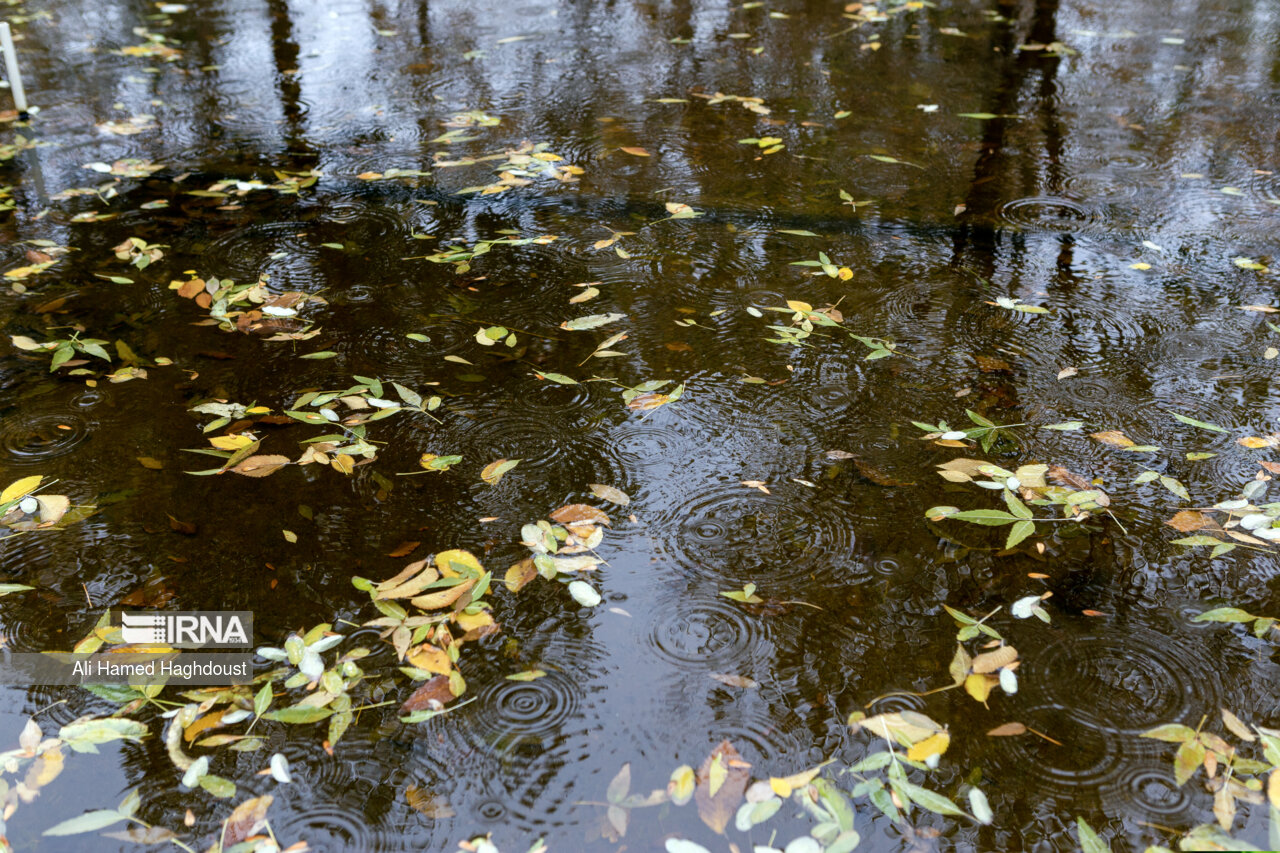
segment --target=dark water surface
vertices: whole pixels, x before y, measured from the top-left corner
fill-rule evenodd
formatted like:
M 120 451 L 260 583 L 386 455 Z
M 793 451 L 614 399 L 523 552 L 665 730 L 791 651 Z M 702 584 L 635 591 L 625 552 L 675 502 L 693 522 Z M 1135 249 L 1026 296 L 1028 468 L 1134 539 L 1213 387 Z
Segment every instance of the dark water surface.
M 261 645 L 327 622 L 373 652 L 356 703 L 370 705 L 328 755 L 324 726 L 257 722 L 261 751 L 209 750 L 211 771 L 238 784 L 229 800 L 181 788 L 155 707 L 136 711 L 150 738 L 66 758 L 66 769 L 7 822 L 15 849 L 141 850 L 98 834 L 41 838 L 58 821 L 141 793 L 140 816 L 206 849 L 235 803 L 270 792 L 274 836 L 324 851 L 446 850 L 485 832 L 507 853 L 544 837 L 552 850 L 651 850 L 678 836 L 718 851 L 789 842 L 816 824 L 791 800 L 766 824 L 717 838 L 692 804 L 634 809 L 625 839 L 609 841 L 607 784 L 629 762 L 633 791 L 648 793 L 728 739 L 757 779 L 793 774 L 835 757 L 826 775 L 847 792 L 858 780 L 838 772 L 886 744 L 846 723 L 851 712 L 920 711 L 950 730 L 937 770 L 908 775 L 967 809 L 973 784 L 989 797 L 992 825 L 919 811 L 897 825 L 861 796 L 852 799 L 862 850 L 1072 850 L 1080 815 L 1119 851 L 1178 845 L 1180 833 L 1215 820 L 1205 770 L 1176 785 L 1172 744 L 1139 737 L 1157 724 L 1180 723 L 1224 735 L 1222 707 L 1252 726 L 1280 727 L 1275 638 L 1192 617 L 1220 605 L 1279 616 L 1275 546 L 1200 530 L 1241 547 L 1215 558 L 1164 523 L 1179 511 L 1235 500 L 1277 454 L 1237 443 L 1280 430 L 1279 327 L 1241 306 L 1273 305 L 1280 210 L 1280 7 L 1265 0 L 945 0 L 845 7 L 842 2 L 195 0 L 182 12 L 138 1 L 30 2 L 8 5 L 36 117 L 0 128 L 0 144 L 35 140 L 0 165 L 15 206 L 0 216 L 5 271 L 42 260 L 30 251 L 68 247 L 51 268 L 0 286 L 0 480 L 56 476 L 56 491 L 101 509 L 86 521 L 0 541 L 0 579 L 37 588 L 4 598 L 0 629 L 10 650 L 67 649 L 144 582 L 166 609 L 252 609 Z M 424 724 L 402 725 L 398 707 L 415 689 L 369 621 L 380 615 L 350 578 L 388 579 L 411 560 L 450 548 L 471 550 L 494 575 L 497 634 L 464 645 L 459 664 L 474 702 Z M 348 388 L 359 374 L 442 398 L 434 417 L 406 412 L 368 425 L 378 458 L 350 472 L 293 465 L 265 478 L 187 475 L 219 461 L 182 452 L 209 445 L 194 405 L 215 399 L 288 411 L 305 390 Z M 935 466 L 957 457 L 1060 466 L 1105 490 L 1111 505 L 1084 522 L 1048 522 L 1007 551 L 1007 530 L 924 517 L 935 505 L 1005 510 L 1000 491 L 943 481 Z M 612 516 L 588 581 L 605 599 L 588 609 L 542 578 L 513 595 L 499 581 L 528 552 L 520 529 L 568 503 L 592 503 Z M 198 324 L 208 312 L 168 287 L 193 275 L 323 295 L 297 312 L 319 335 L 291 342 Z M 1019 692 L 978 703 L 962 690 L 871 700 L 950 685 L 957 627 L 942 605 L 988 620 L 1020 652 Z M 48 355 L 10 347 L 8 336 L 62 339 L 72 332 L 128 346 L 148 368 L 145 380 L 108 382 L 102 361 L 49 374 Z M 32 713 L 48 738 L 73 718 L 118 707 L 83 690 L 6 688 L 0 742 L 8 750 Z M 845 329 L 897 345 L 884 359 L 833 327 L 795 346 L 767 341 L 788 300 L 839 308 Z M 499 182 L 498 159 L 448 166 L 528 144 L 561 157 L 503 192 L 458 192 Z M 990 449 L 935 445 L 913 421 L 970 428 L 965 408 L 1013 429 Z M 253 424 L 264 453 L 294 458 L 323 427 Z M 680 399 L 652 410 L 628 409 L 620 391 L 651 379 L 684 383 Z M 419 257 L 510 236 L 556 240 L 493 248 L 463 269 Z M 1240 799 L 1231 834 L 1266 847 L 1269 806 Z M 163 257 L 141 271 L 112 253 L 128 237 L 163 245 Z M 1009 615 L 1015 600 L 1046 592 L 1050 624 Z M 423 453 L 464 457 L 449 472 L 407 477 Z M 151 176 L 110 176 L 85 165 L 153 160 Z M 560 328 L 573 317 L 617 312 L 624 318 L 585 332 Z M 290 760 L 292 785 L 257 774 L 277 751 Z M 481 481 L 481 467 L 502 457 L 521 461 L 494 486 Z M 515 347 L 479 345 L 477 328 L 515 329 Z M 294 193 L 271 189 L 277 170 L 319 178 Z M 1088 436 L 1107 430 L 1159 449 L 1136 453 Z M 1049 736 L 987 737 L 986 731 L 1015 720 Z M 767 604 L 746 607 L 720 594 L 752 583 Z M 586 359 L 601 342 L 622 331 L 621 357 Z M 626 491 L 626 508 L 595 498 L 589 483 Z M 1189 494 L 1134 479 L 1148 470 L 1173 479 Z M 825 253 L 837 275 L 793 264 Z M 668 203 L 689 205 L 700 216 L 665 220 Z M 527 683 L 505 677 L 534 667 L 548 674 Z M 1173 412 L 1221 427 L 1218 433 L 1177 421 Z M 421 542 L 413 556 L 387 557 L 403 542 Z M 279 687 L 276 708 L 306 695 Z

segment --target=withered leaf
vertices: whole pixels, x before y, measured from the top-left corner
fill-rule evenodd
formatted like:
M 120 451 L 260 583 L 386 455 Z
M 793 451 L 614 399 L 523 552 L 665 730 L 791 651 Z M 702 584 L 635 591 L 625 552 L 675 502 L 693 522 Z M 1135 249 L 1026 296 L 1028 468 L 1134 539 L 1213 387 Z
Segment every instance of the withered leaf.
M 610 520 L 607 514 L 597 508 L 584 504 L 571 504 L 562 507 L 551 513 L 549 517 L 556 522 L 563 524 L 574 524 L 585 523 L 609 525 Z
M 398 545 L 393 551 L 388 553 L 387 556 L 392 557 L 401 557 L 409 555 L 420 546 L 421 542 L 415 541 L 405 541 Z
M 722 834 L 735 813 L 744 795 L 750 778 L 749 767 L 729 741 L 725 740 L 718 745 L 704 761 L 698 771 L 694 798 L 700 817 L 704 823 L 716 833 Z M 725 772 L 714 794 L 711 793 L 713 764 L 718 763 Z
M 1015 736 L 1027 733 L 1027 728 L 1022 722 L 1009 722 L 992 729 L 987 732 L 987 736 Z
M 1088 490 L 1093 486 L 1088 479 L 1061 466 L 1057 465 L 1051 465 L 1046 472 L 1046 476 L 1059 484 L 1068 486 L 1080 490 Z
M 237 806 L 224 824 L 221 840 L 224 849 L 240 843 L 255 834 L 265 825 L 266 813 L 274 798 L 270 794 L 244 801 Z
M 453 700 L 455 696 L 451 689 L 449 675 L 436 675 L 414 691 L 402 705 L 400 709 L 402 713 L 411 713 L 417 711 L 433 709 L 433 701 L 442 706 Z
M 412 784 L 405 789 L 405 798 L 410 807 L 432 820 L 454 817 L 456 813 L 445 798 Z
M 1209 516 L 1196 510 L 1181 510 L 1164 523 L 1181 532 L 1191 532 L 1207 528 L 1218 529 L 1219 525 Z
M 975 673 L 982 674 L 993 673 L 1017 660 L 1018 656 L 1017 650 L 1010 646 L 1004 646 L 992 651 L 980 654 L 973 658 L 970 669 Z
M 290 463 L 289 457 L 281 455 L 268 454 L 251 456 L 245 459 L 230 470 L 238 474 L 251 477 L 264 477 L 271 474 Z

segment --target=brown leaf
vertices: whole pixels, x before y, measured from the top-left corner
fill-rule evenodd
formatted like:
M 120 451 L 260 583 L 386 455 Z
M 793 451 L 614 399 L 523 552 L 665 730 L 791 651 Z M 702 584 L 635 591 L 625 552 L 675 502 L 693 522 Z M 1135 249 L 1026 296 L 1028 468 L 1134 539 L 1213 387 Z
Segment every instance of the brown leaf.
M 243 460 L 230 470 L 235 473 L 250 477 L 258 478 L 268 476 L 291 462 L 288 457 L 281 455 L 254 455 Z
M 883 487 L 893 487 L 915 485 L 911 482 L 902 481 L 887 474 L 859 458 L 854 457 L 853 462 L 860 475 L 874 484 Z
M 725 740 L 715 748 L 699 769 L 694 797 L 700 817 L 704 823 L 716 833 L 722 834 L 735 813 L 748 785 L 750 774 L 747 765 L 729 741 Z M 711 793 L 711 781 L 712 765 L 718 758 L 725 771 L 725 776 L 714 796 Z
M 1092 437 L 1101 442 L 1118 447 L 1127 447 L 1134 446 L 1135 442 L 1119 431 L 1111 430 L 1091 434 Z
M 1088 490 L 1093 487 L 1088 479 L 1071 471 L 1059 465 L 1051 465 L 1046 472 L 1046 476 L 1059 484 L 1068 486 L 1080 490 Z
M 444 797 L 412 784 L 405 789 L 405 798 L 410 807 L 432 820 L 443 819 L 453 817 L 457 814 Z
M 1011 365 L 1005 360 L 985 355 L 975 354 L 973 358 L 980 371 L 984 373 L 1013 373 Z
M 146 607 L 157 608 L 162 607 L 176 596 L 176 586 L 165 575 L 154 575 L 137 588 L 122 598 L 119 603 L 123 606 L 132 607 Z
M 729 686 L 746 689 L 754 689 L 760 686 L 758 682 L 748 677 L 739 675 L 719 673 L 709 673 L 709 677 L 719 682 Z
M 198 529 L 196 524 L 180 520 L 171 515 L 168 515 L 170 528 L 185 535 L 195 535 Z
M 551 513 L 549 517 L 556 522 L 563 524 L 575 524 L 584 523 L 610 525 L 610 520 L 606 513 L 597 508 L 584 504 L 571 504 L 562 507 Z
M 1004 646 L 992 651 L 980 654 L 973 658 L 971 668 L 974 673 L 983 674 L 993 673 L 1017 660 L 1018 656 L 1016 649 L 1010 646 Z
M 647 150 L 641 147 L 624 146 L 618 149 L 633 156 L 646 157 L 652 156 Z
M 221 840 L 221 845 L 223 849 L 239 844 L 259 831 L 265 824 L 265 815 L 274 798 L 270 794 L 244 801 L 237 806 L 224 824 Z
M 409 555 L 421 545 L 419 541 L 404 541 L 393 550 L 386 555 L 392 557 L 401 557 Z
M 1027 733 L 1027 728 L 1022 722 L 1008 722 L 988 731 L 986 735 L 996 737 L 1021 735 Z
M 1280 463 L 1269 461 L 1264 461 L 1260 460 L 1258 464 L 1267 471 L 1274 474 L 1280 474 Z
M 193 279 L 182 284 L 177 290 L 178 295 L 184 298 L 193 298 L 199 294 L 205 292 L 205 281 L 200 279 Z
M 432 703 L 436 702 L 442 706 L 453 700 L 455 696 L 451 690 L 449 675 L 437 675 L 418 688 L 401 706 L 400 713 L 410 713 L 421 710 L 427 710 L 433 707 Z
M 1210 516 L 1195 510 L 1184 510 L 1177 513 L 1164 523 L 1181 532 L 1191 532 L 1207 528 L 1218 530 L 1219 526 Z

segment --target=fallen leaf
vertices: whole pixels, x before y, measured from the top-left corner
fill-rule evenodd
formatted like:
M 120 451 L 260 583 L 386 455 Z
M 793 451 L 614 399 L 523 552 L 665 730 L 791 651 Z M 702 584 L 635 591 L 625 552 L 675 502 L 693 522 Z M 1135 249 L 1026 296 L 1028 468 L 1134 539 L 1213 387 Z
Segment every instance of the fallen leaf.
M 747 689 L 752 689 L 760 687 L 759 682 L 746 676 L 718 673 L 709 673 L 709 677 L 719 682 L 729 686 Z
M 434 703 L 441 707 L 454 699 L 456 695 L 451 691 L 449 675 L 437 675 L 418 688 L 402 705 L 400 709 L 401 713 L 410 713 L 422 710 L 431 710 L 437 707 Z
M 444 797 L 434 794 L 427 790 L 411 784 L 404 791 L 406 801 L 414 810 L 433 820 L 449 818 L 456 816 L 456 812 Z
M 521 460 L 498 459 L 490 463 L 483 468 L 480 476 L 483 481 L 492 486 L 497 484 L 505 474 L 514 468 Z
M 248 457 L 229 470 L 235 473 L 251 477 L 264 477 L 271 474 L 290 463 L 289 458 L 281 455 L 257 455 Z
M 409 555 L 421 545 L 421 542 L 415 541 L 404 541 L 393 550 L 386 555 L 392 557 L 401 557 Z
M 1135 442 L 1130 439 L 1121 432 L 1112 430 L 1114 431 L 1105 431 L 1091 434 L 1092 437 L 1101 442 L 1115 446 L 1122 447 L 1130 447 L 1135 445 Z
M 549 517 L 558 523 L 571 525 L 584 523 L 610 525 L 610 519 L 605 513 L 597 508 L 584 504 L 571 504 L 562 507 L 551 513 Z
M 255 834 L 265 826 L 267 811 L 274 799 L 270 794 L 244 801 L 238 805 L 224 823 L 221 839 L 223 850 L 239 844 Z
M 1214 529 L 1220 529 L 1218 524 L 1209 516 L 1196 510 L 1181 510 L 1164 523 L 1181 532 L 1191 532 L 1207 528 Z
M 717 834 L 722 834 L 735 813 L 747 787 L 750 778 L 749 767 L 729 741 L 725 740 L 717 746 L 703 763 L 698 771 L 694 798 L 701 820 Z
M 633 147 L 625 146 L 618 149 L 631 155 L 641 157 L 647 157 L 651 156 L 648 151 L 641 147 Z
M 616 488 L 611 486 L 600 484 L 589 484 L 588 487 L 592 493 L 604 500 L 623 506 L 629 505 L 631 499 L 627 494 Z
M 1027 733 L 1027 728 L 1022 722 L 1008 722 L 986 732 L 988 736 L 1015 736 Z

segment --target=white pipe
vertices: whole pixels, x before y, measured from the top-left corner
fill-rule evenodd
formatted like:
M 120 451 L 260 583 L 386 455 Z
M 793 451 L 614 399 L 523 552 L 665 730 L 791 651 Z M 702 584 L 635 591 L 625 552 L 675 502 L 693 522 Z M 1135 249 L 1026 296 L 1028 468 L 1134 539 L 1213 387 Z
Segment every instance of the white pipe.
M 0 47 L 3 51 L 6 70 L 6 75 L 10 85 L 16 109 L 21 115 L 29 112 L 9 24 L 5 22 L 0 22 Z

